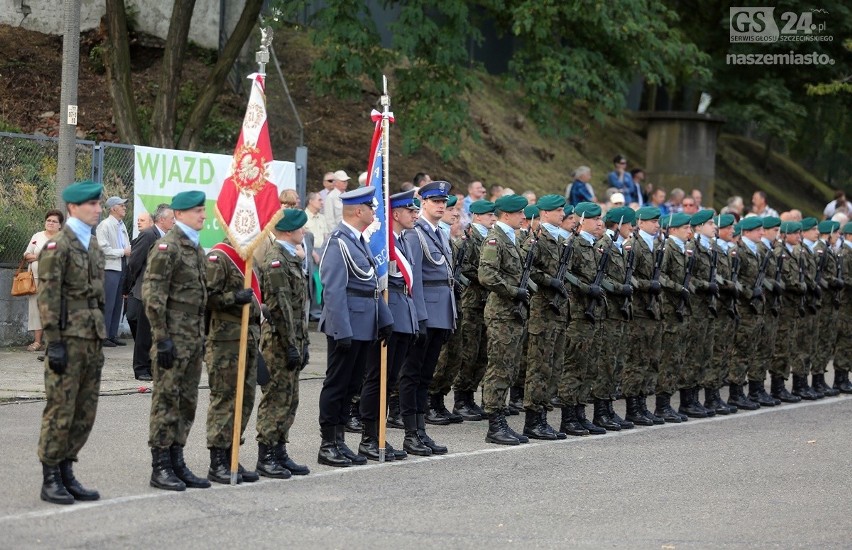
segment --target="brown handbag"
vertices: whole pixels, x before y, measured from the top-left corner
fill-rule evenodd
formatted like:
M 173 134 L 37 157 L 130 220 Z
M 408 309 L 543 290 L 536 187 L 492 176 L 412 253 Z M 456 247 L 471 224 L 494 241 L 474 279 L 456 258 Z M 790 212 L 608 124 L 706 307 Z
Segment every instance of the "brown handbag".
M 11 294 L 13 296 L 25 296 L 37 294 L 37 289 L 34 277 L 32 272 L 25 268 L 25 260 L 22 261 L 17 270 L 12 283 Z

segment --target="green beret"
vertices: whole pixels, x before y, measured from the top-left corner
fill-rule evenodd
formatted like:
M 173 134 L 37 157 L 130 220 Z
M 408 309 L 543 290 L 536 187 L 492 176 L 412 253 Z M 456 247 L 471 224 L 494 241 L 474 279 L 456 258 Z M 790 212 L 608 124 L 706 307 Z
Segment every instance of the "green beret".
M 574 206 L 570 204 L 566 204 L 563 210 L 566 217 L 574 214 Z
M 196 207 L 205 205 L 206 197 L 205 193 L 200 191 L 186 191 L 176 194 L 173 198 L 170 208 L 175 211 L 179 211 L 188 210 Z
M 734 224 L 735 218 L 733 214 L 723 214 L 716 217 L 716 225 L 720 228 L 725 228 L 730 226 Z
M 529 205 L 523 208 L 524 214 L 526 219 L 532 219 L 540 216 L 539 208 L 535 205 Z
M 713 215 L 713 211 L 709 209 L 705 209 L 697 212 L 691 216 L 690 221 L 690 226 L 696 226 L 701 225 L 712 219 Z
M 88 181 L 75 182 L 64 189 L 62 193 L 62 200 L 69 204 L 81 204 L 93 200 L 99 200 L 103 192 L 103 185 L 87 180 Z
M 566 203 L 564 196 L 553 194 L 543 196 L 539 199 L 536 205 L 540 211 L 553 211 L 564 207 Z
M 669 228 L 675 228 L 687 225 L 690 223 L 691 217 L 690 215 L 683 213 L 677 213 L 673 215 L 666 218 L 667 223 Z
M 495 201 L 495 205 L 496 209 L 502 212 L 511 213 L 518 212 L 524 209 L 529 204 L 526 198 L 520 195 L 506 195 L 502 196 Z
M 275 229 L 279 231 L 284 231 L 288 232 L 296 230 L 304 226 L 307 221 L 307 215 L 303 210 L 297 209 L 283 209 L 283 218 L 276 223 Z
M 593 218 L 601 216 L 602 211 L 600 206 L 598 204 L 591 202 L 581 202 L 574 206 L 574 214 L 577 216 L 587 218 Z
M 852 234 L 852 222 L 848 222 L 843 226 L 842 231 L 843 234 Z
M 802 228 L 800 222 L 792 221 L 786 221 L 781 223 L 780 228 L 780 232 L 786 234 L 790 234 L 799 232 Z
M 780 226 L 781 222 L 780 218 L 772 216 L 768 216 L 763 218 L 763 225 L 764 229 L 771 229 Z
M 803 231 L 807 231 L 817 226 L 818 222 L 816 218 L 810 217 L 805 218 L 801 221 L 802 229 Z
M 636 214 L 634 210 L 628 206 L 620 206 L 622 207 L 611 208 L 606 214 L 604 220 L 606 222 L 629 224 L 633 224 L 636 219 Z
M 740 221 L 740 231 L 748 231 L 764 227 L 762 218 L 755 216 L 751 216 L 744 218 Z
M 480 214 L 493 213 L 495 209 L 495 204 L 487 200 L 481 199 L 474 202 L 470 204 L 470 210 L 471 214 Z
M 733 234 L 735 237 L 740 235 L 741 233 L 741 222 L 737 222 L 734 226 L 734 232 Z
M 450 196 L 449 195 L 446 203 L 446 207 L 450 208 L 453 207 L 457 204 L 458 198 L 454 195 Z
M 839 231 L 840 227 L 840 223 L 836 221 L 829 220 L 825 220 L 818 224 L 818 230 L 820 234 L 827 234 Z
M 643 206 L 636 212 L 636 216 L 639 221 L 652 220 L 657 219 L 661 217 L 661 212 L 659 208 L 654 206 Z

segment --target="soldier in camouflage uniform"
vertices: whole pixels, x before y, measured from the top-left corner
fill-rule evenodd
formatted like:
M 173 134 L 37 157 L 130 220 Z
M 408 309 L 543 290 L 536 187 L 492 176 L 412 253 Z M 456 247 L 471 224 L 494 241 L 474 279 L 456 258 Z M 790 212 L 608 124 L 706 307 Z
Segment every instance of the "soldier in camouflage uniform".
M 210 454 L 210 464 L 207 476 L 209 480 L 229 485 L 231 476 L 230 466 L 237 378 L 239 360 L 241 327 L 243 306 L 249 304 L 249 321 L 245 364 L 244 395 L 241 414 L 240 443 L 254 407 L 257 373 L 257 352 L 260 332 L 259 323 L 260 310 L 251 288 L 244 288 L 245 262 L 227 241 L 217 244 L 209 253 L 206 261 L 207 311 L 210 320 L 206 340 L 207 344 L 205 359 L 210 389 L 210 403 L 207 416 L 207 444 Z M 254 482 L 259 479 L 257 473 L 244 470 L 238 471 L 238 481 Z M 252 280 L 256 283 L 256 276 L 252 273 Z
M 794 256 L 801 266 L 807 291 L 804 298 L 805 314 L 799 320 L 797 333 L 793 371 L 794 376 L 792 393 L 804 399 L 822 399 L 825 394 L 808 384 L 808 376 L 813 365 L 813 357 L 815 350 L 815 343 L 818 339 L 817 305 L 823 289 L 817 290 L 818 286 L 815 281 L 818 267 L 815 249 L 819 234 L 816 218 L 809 217 L 802 220 L 802 242 L 794 248 Z
M 568 293 L 564 281 L 557 277 L 564 244 L 560 242 L 559 227 L 564 216 L 565 198 L 558 195 L 545 195 L 539 199 L 537 205 L 540 215 L 540 228 L 530 277 L 540 290 L 532 296 L 527 326 L 528 342 L 526 356 L 527 370 L 523 395 L 525 418 L 523 434 L 531 438 L 547 440 L 564 439 L 566 435 L 553 429 L 546 421 L 551 395 L 549 387 L 553 365 L 562 363 L 563 355 L 557 355 L 556 340 L 564 339 L 565 321 L 568 304 Z M 522 249 L 525 256 L 532 244 L 529 240 Z
M 838 252 L 839 278 L 843 283 L 845 290 L 839 290 L 841 297 L 841 306 L 838 313 L 836 348 L 841 351 L 834 356 L 834 369 L 835 373 L 833 387 L 846 394 L 852 393 L 852 384 L 849 379 L 849 372 L 852 367 L 852 358 L 848 352 L 852 347 L 852 298 L 849 290 L 852 286 L 852 222 L 844 225 L 841 231 L 842 241 Z
M 520 439 L 508 426 L 504 412 L 508 391 L 517 375 L 516 371 L 521 360 L 522 340 L 530 299 L 530 290 L 519 287 L 523 269 L 524 255 L 518 243 L 515 231 L 519 228 L 524 215 L 523 210 L 527 203 L 525 198 L 515 195 L 500 197 L 495 203 L 498 220 L 486 237 L 481 252 L 478 276 L 480 282 L 489 292 L 484 314 L 488 338 L 488 363 L 483 382 L 483 398 L 485 411 L 488 415 L 489 425 L 486 437 L 487 442 L 506 445 L 516 445 L 527 438 Z
M 76 480 L 72 468 L 92 429 L 96 415 L 103 362 L 102 342 L 106 335 L 102 309 L 104 305 L 104 271 L 105 259 L 96 239 L 92 238 L 92 228 L 96 226 L 102 209 L 99 200 L 103 190 L 103 185 L 88 181 L 71 184 L 61 194 L 68 207 L 67 225 L 52 239 L 45 244 L 39 257 L 39 279 L 37 303 L 47 345 L 44 374 L 46 402 L 42 418 L 37 454 L 42 464 L 43 476 L 40 499 L 57 504 L 72 504 L 77 500 L 90 501 L 99 499 L 99 492 L 85 488 Z
M 818 305 L 817 321 L 818 325 L 818 336 L 815 340 L 811 371 L 812 377 L 812 384 L 815 390 L 822 393 L 826 396 L 839 396 L 839 390 L 829 386 L 825 380 L 828 362 L 834 357 L 837 333 L 837 309 L 839 305 L 839 290 L 844 287 L 838 278 L 837 268 L 838 264 L 834 248 L 840 229 L 839 222 L 828 220 L 818 223 L 818 229 L 820 237 L 814 248 L 817 254 L 818 262 L 818 284 L 821 294 L 816 301 Z
M 658 277 L 654 278 L 655 269 L 662 245 L 656 239 L 659 229 L 660 209 L 647 205 L 636 212 L 638 229 L 624 244 L 625 250 L 629 245 L 634 256 L 633 284 L 635 289 L 631 307 L 633 319 L 628 325 L 628 353 L 622 377 L 622 390 L 627 402 L 627 414 L 625 419 L 640 425 L 663 424 L 664 420 L 649 411 L 646 404 L 647 394 L 654 391 L 662 350 L 662 339 L 663 327 L 660 304 L 662 288 Z
M 484 312 L 488 291 L 479 281 L 478 272 L 480 260 L 480 254 L 485 237 L 496 221 L 494 202 L 479 199 L 470 205 L 471 221 L 468 233 L 468 242 L 462 266 L 462 273 L 470 283 L 462 292 L 461 301 L 461 330 L 463 343 L 462 348 L 461 367 L 454 383 L 454 405 L 453 412 L 460 415 L 466 420 L 481 420 L 485 418 L 485 413 L 477 404 L 474 396 L 483 378 L 487 365 L 487 339 Z
M 209 481 L 195 476 L 184 463 L 183 450 L 195 417 L 202 364 L 204 325 L 204 313 L 206 305 L 205 258 L 199 243 L 199 234 L 206 218 L 204 192 L 188 191 L 174 195 L 171 206 L 175 213 L 175 227 L 150 250 L 142 288 L 142 298 L 151 327 L 153 342 L 151 356 L 157 358 L 153 365 L 153 388 L 150 421 L 149 444 L 152 454 L 151 486 L 167 490 L 182 491 L 188 487 L 205 488 L 210 486 Z
M 801 301 L 806 291 L 805 283 L 799 281 L 798 260 L 793 256 L 794 248 L 801 241 L 801 223 L 788 221 L 780 223 L 780 231 L 782 242 L 775 248 L 776 266 L 781 265 L 781 281 L 783 292 L 781 296 L 780 311 L 776 340 L 769 369 L 772 375 L 771 386 L 771 396 L 783 402 L 794 403 L 801 401 L 801 397 L 793 395 L 786 389 L 785 382 L 791 372 L 791 359 L 796 353 L 795 348 L 799 317 L 805 314 Z
M 516 377 L 509 391 L 508 407 L 506 413 L 512 415 L 518 415 L 524 411 L 524 394 L 527 375 L 527 361 L 529 341 L 528 333 L 525 329 L 522 339 L 522 351 Z M 520 228 L 516 231 L 517 241 L 525 255 L 529 244 L 538 238 L 540 225 L 539 210 L 535 204 L 529 204 L 524 207 L 524 219 Z
M 775 280 L 779 276 L 778 259 L 773 248 L 778 236 L 779 227 L 781 222 L 780 217 L 763 217 L 764 236 L 756 243 L 759 254 L 763 258 L 769 258 L 765 268 L 764 283 L 764 289 L 766 298 L 761 339 L 757 348 L 756 360 L 750 367 L 748 374 L 749 386 L 749 399 L 763 406 L 769 406 L 780 405 L 780 400 L 766 393 L 764 382 L 771 363 L 771 359 L 775 346 L 778 328 L 778 319 L 780 312 L 780 305 L 777 309 L 772 307 L 783 291 L 783 283 Z
M 565 356 L 567 345 L 567 338 L 566 331 L 562 330 L 558 335 L 554 343 L 555 352 L 555 357 L 558 361 L 554 365 L 552 369 L 551 378 L 548 387 L 551 398 L 551 406 L 561 410 L 563 405 L 558 397 L 558 387 L 564 364 L 566 360 Z M 573 242 L 574 237 L 578 231 L 579 224 L 579 220 L 574 214 L 574 206 L 567 203 L 563 209 L 564 217 L 559 229 L 560 239 L 567 245 L 569 241 Z M 566 313 L 562 321 L 563 325 L 566 330 L 570 319 L 570 307 L 566 307 Z
M 299 403 L 299 374 L 309 361 L 309 340 L 307 322 L 302 304 L 307 296 L 307 275 L 303 270 L 303 258 L 300 258 L 301 247 L 307 215 L 303 210 L 286 209 L 283 216 L 272 232 L 276 242 L 268 251 L 259 268 L 260 287 L 268 315 L 261 327 L 261 354 L 270 374 L 269 382 L 261 388 L 263 393 L 258 409 L 257 422 L 258 458 L 256 469 L 258 473 L 267 477 L 287 479 L 291 475 L 308 475 L 309 468 L 294 461 L 289 457 L 286 447 Z

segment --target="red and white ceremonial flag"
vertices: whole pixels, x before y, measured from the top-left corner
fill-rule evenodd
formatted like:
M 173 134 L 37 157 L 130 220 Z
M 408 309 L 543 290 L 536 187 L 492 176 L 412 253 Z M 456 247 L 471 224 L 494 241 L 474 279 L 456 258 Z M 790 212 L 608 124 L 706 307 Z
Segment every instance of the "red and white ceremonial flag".
M 268 128 L 263 75 L 255 73 L 248 77 L 253 81 L 246 113 L 229 174 L 224 182 L 216 203 L 216 214 L 233 247 L 243 259 L 248 259 L 264 234 L 281 219 L 282 213 L 278 199 L 278 188 L 269 179 L 269 166 L 273 158 Z

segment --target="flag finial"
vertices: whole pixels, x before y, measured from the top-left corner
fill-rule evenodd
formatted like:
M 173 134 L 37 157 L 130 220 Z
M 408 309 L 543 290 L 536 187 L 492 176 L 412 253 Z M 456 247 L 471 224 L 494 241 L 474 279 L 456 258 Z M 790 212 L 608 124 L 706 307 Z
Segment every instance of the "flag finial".
M 258 72 L 263 75 L 265 75 L 265 67 L 270 58 L 269 51 L 273 38 L 273 32 L 272 28 L 269 27 L 265 28 L 261 28 L 261 39 L 260 48 L 256 53 L 256 61 L 258 64 Z

